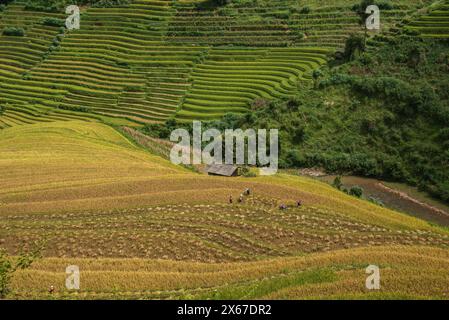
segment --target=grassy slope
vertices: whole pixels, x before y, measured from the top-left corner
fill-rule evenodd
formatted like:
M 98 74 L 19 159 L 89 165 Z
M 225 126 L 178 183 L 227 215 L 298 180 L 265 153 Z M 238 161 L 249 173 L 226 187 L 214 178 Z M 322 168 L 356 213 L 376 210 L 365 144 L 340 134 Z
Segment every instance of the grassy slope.
M 413 248 L 413 245 L 447 248 L 449 241 L 448 233 L 424 222 L 347 196 L 324 184 L 308 179 L 288 176 L 264 177 L 253 179 L 226 179 L 203 176 L 173 167 L 169 162 L 153 156 L 135 146 L 111 128 L 97 123 L 69 122 L 57 122 L 5 129 L 0 136 L 1 187 L 0 200 L 1 229 L 0 243 L 13 254 L 20 243 L 42 238 L 48 239 L 46 258 L 29 270 L 19 274 L 13 282 L 19 297 L 44 297 L 48 285 L 56 284 L 59 297 L 73 297 L 61 288 L 64 269 L 59 267 L 76 262 L 82 266 L 83 290 L 78 297 L 92 298 L 101 297 L 146 298 L 181 297 L 250 297 L 295 298 L 364 295 L 363 269 L 369 262 L 387 266 L 384 296 L 420 297 L 427 296 L 444 297 L 439 288 L 447 283 L 447 275 L 440 270 L 447 257 L 447 249 Z M 229 194 L 236 196 L 248 185 L 254 190 L 254 196 L 247 199 L 245 204 L 230 206 L 226 203 Z M 417 284 L 405 277 L 418 260 L 426 265 L 426 272 Z M 280 213 L 276 206 L 281 202 L 291 203 L 298 198 L 304 199 L 304 207 Z M 435 280 L 443 281 L 435 287 Z

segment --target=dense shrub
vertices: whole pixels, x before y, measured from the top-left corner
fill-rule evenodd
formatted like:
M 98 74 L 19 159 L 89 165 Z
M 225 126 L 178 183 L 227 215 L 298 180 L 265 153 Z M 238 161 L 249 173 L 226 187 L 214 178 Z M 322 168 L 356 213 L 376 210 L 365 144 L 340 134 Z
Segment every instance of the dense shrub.
M 65 1 L 61 0 L 55 0 L 57 1 L 51 0 L 28 0 L 25 4 L 25 9 L 28 10 L 38 11 L 49 12 L 60 12 L 65 6 Z
M 106 8 L 120 6 L 126 5 L 130 3 L 130 0 L 102 0 L 92 1 L 88 1 L 93 4 L 91 5 L 94 7 L 99 7 Z
M 56 18 L 48 17 L 47 17 L 42 20 L 42 24 L 47 26 L 62 27 L 65 25 L 65 20 Z
M 300 13 L 303 14 L 308 14 L 312 11 L 311 10 L 309 6 L 303 6 L 305 7 L 301 8 Z
M 61 105 L 57 107 L 59 108 L 59 109 L 72 111 L 79 112 L 83 112 L 87 113 L 90 112 L 90 109 L 86 107 L 78 106 L 71 106 L 65 105 Z
M 341 180 L 341 176 L 336 176 L 334 180 L 332 185 L 340 191 L 343 186 L 343 184 Z
M 225 4 L 229 3 L 229 0 L 212 0 L 212 2 L 216 3 L 216 4 L 221 6 L 222 5 L 227 5 Z
M 374 197 L 369 197 L 368 200 L 369 201 L 372 203 L 382 207 L 386 206 L 385 205 L 382 200 L 379 199 Z
M 7 4 L 11 3 L 14 0 L 0 0 L 0 12 L 5 9 Z
M 207 9 L 211 9 L 227 5 L 230 1 L 231 0 L 204 0 L 204 1 L 196 3 L 195 5 L 197 9 L 202 10 Z
M 345 47 L 343 55 L 343 58 L 347 61 L 351 61 L 361 56 L 361 54 L 365 51 L 366 47 L 365 38 L 361 35 L 357 34 L 352 34 L 346 41 L 345 43 Z
M 360 198 L 362 197 L 364 191 L 362 190 L 364 189 L 358 186 L 354 186 L 350 188 L 349 193 L 350 195 Z
M 365 15 L 366 8 L 370 5 L 376 5 L 378 6 L 380 10 L 391 10 L 396 8 L 397 6 L 393 5 L 390 0 L 362 0 L 359 4 L 355 4 L 352 8 L 352 10 L 360 14 L 361 15 Z
M 143 129 L 144 133 L 152 137 L 163 139 L 168 139 L 173 129 L 169 125 L 153 124 L 146 124 L 144 128 Z
M 3 35 L 8 36 L 24 36 L 25 34 L 25 32 L 23 28 L 19 27 L 5 27 L 3 31 Z

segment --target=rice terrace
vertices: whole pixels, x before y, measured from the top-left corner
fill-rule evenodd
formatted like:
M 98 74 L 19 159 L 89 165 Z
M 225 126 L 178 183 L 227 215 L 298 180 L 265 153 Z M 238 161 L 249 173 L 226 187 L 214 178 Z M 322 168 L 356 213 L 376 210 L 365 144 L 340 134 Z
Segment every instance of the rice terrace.
M 67 299 L 246 300 L 361 299 L 449 299 L 449 0 L 0 0 L 0 299 Z M 273 134 L 276 130 L 276 139 L 259 139 L 276 158 L 276 172 L 262 174 L 264 147 L 252 156 L 250 132 Z M 207 151 L 214 163 L 173 162 L 173 154 L 187 152 L 189 162 L 200 148 L 203 161 Z M 221 139 L 207 145 L 214 134 L 231 131 L 235 134 L 230 144 Z M 177 149 L 179 129 L 193 136 L 183 148 Z M 234 139 L 246 147 L 240 157 Z M 196 134 L 195 123 L 201 123 L 203 131 Z

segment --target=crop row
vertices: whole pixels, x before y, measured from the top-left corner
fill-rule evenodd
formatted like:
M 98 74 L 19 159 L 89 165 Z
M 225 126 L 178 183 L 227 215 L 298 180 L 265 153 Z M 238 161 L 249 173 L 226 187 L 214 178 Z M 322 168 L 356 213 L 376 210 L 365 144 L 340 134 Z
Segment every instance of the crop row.
M 212 49 L 205 60 L 194 68 L 191 74 L 193 84 L 183 103 L 180 111 L 176 116 L 182 120 L 190 120 L 196 116 L 202 119 L 212 119 L 220 116 L 228 112 L 242 112 L 248 110 L 253 100 L 258 97 L 271 98 L 292 95 L 297 88 L 304 74 L 316 68 L 326 61 L 324 49 L 304 49 L 293 48 L 289 49 L 254 50 L 228 49 Z
M 417 19 L 411 22 L 407 27 L 408 29 L 419 33 L 421 36 L 426 37 L 441 39 L 449 39 L 449 1 L 446 1 L 437 6 L 432 8 L 429 13 L 421 16 Z

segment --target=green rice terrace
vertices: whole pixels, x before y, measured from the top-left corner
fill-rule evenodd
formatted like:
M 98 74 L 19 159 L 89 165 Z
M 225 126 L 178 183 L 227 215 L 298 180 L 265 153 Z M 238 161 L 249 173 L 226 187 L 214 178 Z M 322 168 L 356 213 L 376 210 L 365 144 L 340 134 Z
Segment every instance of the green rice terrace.
M 0 128 L 32 123 L 65 120 L 101 121 L 132 125 L 164 121 L 172 117 L 182 121 L 218 119 L 227 112 L 244 112 L 249 110 L 253 101 L 258 98 L 276 98 L 292 96 L 302 87 L 310 85 L 313 71 L 327 62 L 334 52 L 343 48 L 345 40 L 351 33 L 364 32 L 360 17 L 353 7 L 359 2 L 352 0 L 331 1 L 327 0 L 299 1 L 282 0 L 278 1 L 233 1 L 227 5 L 215 6 L 209 1 L 189 0 L 185 1 L 151 0 L 122 1 L 113 7 L 81 6 L 81 29 L 68 31 L 63 26 L 67 16 L 63 9 L 45 10 L 29 1 L 17 1 L 1 6 L 0 22 L 0 103 L 6 109 L 0 116 Z M 406 27 L 426 37 L 449 37 L 449 4 L 435 4 L 427 10 L 432 1 L 401 0 L 382 6 L 382 21 L 384 30 L 394 29 L 396 24 L 408 18 L 411 22 Z
M 416 31 L 424 37 L 443 39 L 449 38 L 449 1 L 442 2 L 438 2 L 429 8 L 428 13 L 421 16 L 416 20 L 411 22 L 408 29 Z

